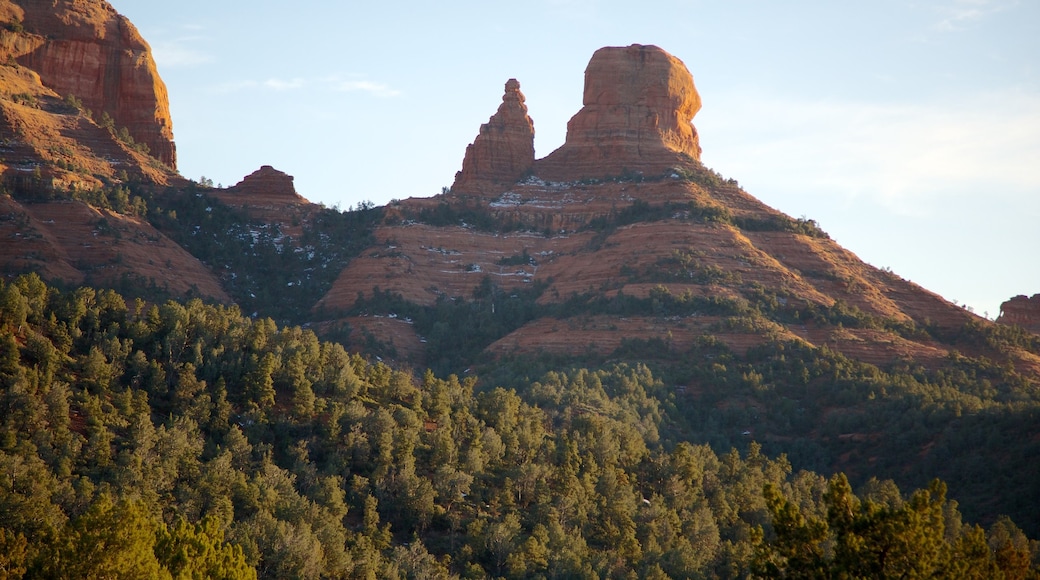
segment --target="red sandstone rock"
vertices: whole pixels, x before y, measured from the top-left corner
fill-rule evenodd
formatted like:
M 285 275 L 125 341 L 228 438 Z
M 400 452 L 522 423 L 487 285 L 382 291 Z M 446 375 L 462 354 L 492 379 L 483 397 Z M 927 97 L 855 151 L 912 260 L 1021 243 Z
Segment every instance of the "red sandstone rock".
M 17 58 L 18 63 L 37 72 L 44 85 L 63 96 L 74 95 L 100 120 L 103 112 L 111 116 L 117 129 L 126 127 L 135 141 L 146 144 L 151 155 L 172 168 L 176 169 L 176 155 L 166 88 L 158 73 L 148 45 L 130 22 L 104 0 L 56 0 L 49 2 L 0 0 L 0 14 L 21 19 L 25 32 L 5 38 L 0 44 L 0 49 Z
M 606 47 L 595 52 L 586 70 L 583 108 L 569 121 L 565 144 L 545 158 L 536 162 L 535 173 L 542 178 L 561 181 L 614 176 L 627 172 L 658 174 L 678 164 L 699 159 L 701 150 L 692 120 L 702 104 L 691 75 L 681 61 L 656 46 L 633 45 L 628 47 Z
M 569 122 L 567 143 L 544 160 L 535 161 L 532 178 L 517 182 L 522 164 L 491 165 L 492 159 L 507 159 L 513 143 L 500 133 L 526 124 L 507 121 L 508 111 L 522 112 L 522 100 L 509 103 L 510 84 L 502 107 L 471 145 L 453 191 L 435 198 L 402 200 L 387 209 L 398 214 L 375 231 L 376 244 L 351 261 L 318 304 L 315 311 L 343 314 L 377 286 L 418 304 L 433 305 L 439 297 L 467 297 L 489 279 L 507 295 L 529 286 L 545 284 L 539 303 L 558 303 L 580 294 L 648 298 L 662 285 L 672 294 L 747 300 L 749 288 L 760 287 L 794 308 L 825 309 L 840 302 L 879 319 L 920 323 L 926 319 L 947 328 L 959 328 L 974 315 L 903 279 L 868 265 L 827 237 L 814 237 L 780 229 L 741 229 L 735 223 L 782 223 L 789 218 L 743 191 L 735 182 L 722 183 L 697 162 L 700 151 L 691 119 L 701 105 L 689 73 L 681 62 L 656 47 L 634 47 L 598 50 L 586 72 L 585 107 Z M 739 353 L 770 339 L 797 340 L 828 347 L 860 361 L 882 364 L 909 358 L 927 365 L 941 365 L 948 348 L 927 337 L 906 338 L 890 330 L 844 328 L 825 324 L 756 322 L 757 326 L 697 314 L 686 317 L 545 317 L 531 322 L 488 347 L 492 354 L 547 352 L 610 354 L 625 338 L 661 339 L 681 350 L 710 333 Z M 411 218 L 457 204 L 483 212 L 504 227 L 498 234 L 463 226 L 435 226 Z M 637 203 L 659 207 L 670 202 L 677 210 L 671 215 L 596 232 L 585 227 L 598 220 L 609 222 Z M 679 207 L 714 208 L 734 218 L 733 223 L 694 219 Z M 581 181 L 621 175 L 628 170 L 664 179 Z M 1013 353 L 1018 364 L 1040 369 L 1040 360 L 1025 351 Z M 676 260 L 685 260 L 693 266 L 674 271 Z M 677 165 L 686 171 L 664 174 Z
M 294 177 L 265 164 L 259 169 L 246 177 L 233 187 L 229 188 L 229 192 L 257 198 L 287 200 L 305 202 L 307 201 L 296 193 L 293 183 Z
M 118 286 L 135 279 L 146 285 L 151 284 L 180 296 L 192 295 L 231 304 L 231 299 L 224 291 L 217 276 L 193 255 L 142 219 L 92 207 L 77 201 L 57 201 L 42 203 L 22 203 L 10 197 L 0 196 L 0 275 L 11 276 L 26 272 L 36 272 L 46 280 L 60 280 L 70 285 Z
M 1001 312 L 996 322 L 1009 325 L 1018 325 L 1032 332 L 1040 334 L 1040 294 L 1034 294 L 1031 298 L 1020 294 L 1001 304 Z
M 491 184 L 512 184 L 529 172 L 534 162 L 534 131 L 533 122 L 527 113 L 524 96 L 516 79 L 509 79 L 505 86 L 503 101 L 498 110 L 480 130 L 474 142 L 467 147 L 462 170 L 457 173 L 453 191 L 469 193 Z
M 241 210 L 253 221 L 276 226 L 281 233 L 296 242 L 302 239 L 304 228 L 322 208 L 318 205 L 311 203 L 296 192 L 293 183 L 293 177 L 266 165 L 244 178 L 235 186 L 225 189 L 213 189 L 207 193 L 227 206 Z

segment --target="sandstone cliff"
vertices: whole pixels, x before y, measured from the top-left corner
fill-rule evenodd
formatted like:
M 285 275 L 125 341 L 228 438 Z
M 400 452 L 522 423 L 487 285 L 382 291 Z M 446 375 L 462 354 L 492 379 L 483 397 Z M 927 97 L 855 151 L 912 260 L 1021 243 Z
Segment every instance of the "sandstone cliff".
M 1002 304 L 997 322 L 1010 325 L 1016 325 L 1035 333 L 1040 334 L 1040 294 L 1034 294 L 1031 298 L 1024 295 L 1015 296 Z
M 176 156 L 166 88 L 158 74 L 148 45 L 130 22 L 102 0 L 60 0 L 44 2 L 0 0 L 0 17 L 7 23 L 0 34 L 0 57 L 5 61 L 12 59 L 38 74 L 41 83 L 61 97 L 76 96 L 99 122 L 104 113 L 110 116 L 116 129 L 126 127 L 135 141 L 147 145 L 151 155 L 172 169 L 176 169 Z
M 293 182 L 293 177 L 268 165 L 264 165 L 256 171 L 245 177 L 237 184 L 228 189 L 228 193 L 236 194 L 243 203 L 250 202 L 259 205 L 269 203 L 307 203 L 305 199 L 296 192 Z
M 568 123 L 565 144 L 545 158 L 536 162 L 535 173 L 546 180 L 561 180 L 612 177 L 625 173 L 640 172 L 648 175 L 660 173 L 683 161 L 700 160 L 700 144 L 692 120 L 702 105 L 689 71 L 681 61 L 656 46 L 632 45 L 628 47 L 606 47 L 595 52 L 586 70 L 583 107 Z
M 515 78 L 506 82 L 502 105 L 486 124 L 482 125 L 474 143 L 467 147 L 463 163 L 463 169 L 457 174 L 452 190 L 458 193 L 480 191 L 484 186 L 492 184 L 512 184 L 530 171 L 534 163 L 534 129 L 532 119 L 528 116 L 524 96 L 520 91 L 520 84 Z

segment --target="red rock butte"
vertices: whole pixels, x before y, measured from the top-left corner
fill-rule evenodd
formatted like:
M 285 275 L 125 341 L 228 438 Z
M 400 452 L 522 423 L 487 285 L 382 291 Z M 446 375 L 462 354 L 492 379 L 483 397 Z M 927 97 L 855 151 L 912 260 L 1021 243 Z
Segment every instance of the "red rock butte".
M 689 71 L 682 61 L 656 46 L 633 45 L 626 47 L 605 47 L 595 52 L 586 69 L 582 109 L 568 122 L 565 144 L 535 165 L 535 173 L 544 179 L 569 180 L 610 176 L 623 172 L 661 173 L 683 161 L 699 160 L 701 150 L 692 119 L 701 107 L 701 100 Z
M 565 144 L 544 158 L 535 162 L 533 148 L 534 129 L 517 82 L 510 78 L 499 110 L 481 129 L 474 143 L 467 148 L 462 171 L 457 174 L 453 193 L 487 193 L 492 184 L 510 184 L 529 173 L 550 181 L 571 181 L 608 178 L 637 173 L 649 175 L 660 174 L 675 166 L 699 160 L 701 151 L 698 135 L 691 121 L 702 105 L 689 70 L 682 61 L 656 46 L 635 44 L 627 47 L 605 47 L 596 51 L 586 68 L 583 107 L 568 123 Z
M 0 17 L 23 24 L 24 33 L 7 33 L 0 45 L 0 56 L 16 59 L 18 63 L 38 73 L 43 84 L 64 97 L 75 96 L 100 120 L 104 112 L 112 118 L 116 129 L 126 127 L 135 141 L 147 145 L 151 155 L 176 170 L 176 155 L 166 86 L 159 76 L 149 46 L 128 19 L 117 13 L 111 5 L 101 0 L 10 1 L 0 0 Z
M 294 177 L 265 164 L 256 171 L 245 177 L 237 184 L 229 188 L 229 192 L 256 198 L 265 197 L 284 198 L 303 201 L 303 199 L 296 191 L 293 183 Z

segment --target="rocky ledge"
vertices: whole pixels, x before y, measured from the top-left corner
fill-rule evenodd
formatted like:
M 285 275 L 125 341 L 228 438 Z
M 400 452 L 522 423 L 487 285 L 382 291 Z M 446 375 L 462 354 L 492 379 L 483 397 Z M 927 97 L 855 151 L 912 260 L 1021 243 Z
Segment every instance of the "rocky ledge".
M 1015 296 L 1002 304 L 997 322 L 1009 325 L 1016 325 L 1032 332 L 1040 334 L 1040 294 L 1035 294 L 1031 297 L 1021 295 Z

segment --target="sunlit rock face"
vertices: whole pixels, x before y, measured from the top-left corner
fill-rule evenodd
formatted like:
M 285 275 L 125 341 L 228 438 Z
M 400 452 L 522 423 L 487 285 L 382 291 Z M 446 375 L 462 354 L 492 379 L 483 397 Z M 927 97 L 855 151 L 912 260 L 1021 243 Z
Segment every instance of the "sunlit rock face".
M 24 31 L 7 46 L 9 56 L 17 59 L 18 63 L 38 73 L 43 84 L 63 96 L 74 95 L 100 120 L 104 112 L 111 117 L 116 128 L 126 127 L 134 140 L 147 145 L 151 155 L 176 170 L 176 155 L 166 86 L 160 78 L 149 46 L 129 20 L 117 13 L 111 5 L 101 0 L 56 0 L 52 1 L 0 1 L 0 14 L 20 21 Z
M 1017 325 L 1036 333 L 1040 333 L 1040 294 L 1034 294 L 1031 298 L 1024 295 L 1015 296 L 1002 304 L 1000 315 L 996 322 L 1011 325 Z
M 570 180 L 605 177 L 634 172 L 656 175 L 683 161 L 699 160 L 701 150 L 692 119 L 701 107 L 701 101 L 690 73 L 682 61 L 656 46 L 633 45 L 626 47 L 606 47 L 595 52 L 585 72 L 583 107 L 569 122 L 565 144 L 535 165 L 535 173 L 540 177 L 553 180 Z
M 531 170 L 534 162 L 534 123 L 528 115 L 524 96 L 516 79 L 510 79 L 506 84 L 502 102 L 497 111 L 486 124 L 482 125 L 475 140 L 466 150 L 462 171 L 458 172 L 452 190 L 461 193 L 477 192 L 495 184 L 512 184 Z
M 251 197 L 262 198 L 289 198 L 295 200 L 303 199 L 296 192 L 293 182 L 294 177 L 265 164 L 258 170 L 243 178 L 243 180 L 229 189 L 230 192 Z

